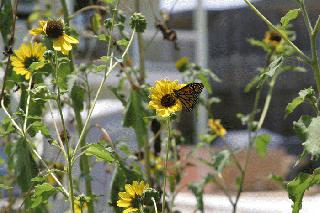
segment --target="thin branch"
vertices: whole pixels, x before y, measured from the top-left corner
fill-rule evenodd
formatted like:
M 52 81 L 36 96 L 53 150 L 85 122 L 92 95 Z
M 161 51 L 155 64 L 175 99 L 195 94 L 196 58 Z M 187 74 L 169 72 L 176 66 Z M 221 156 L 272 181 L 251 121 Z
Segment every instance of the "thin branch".
M 10 114 L 6 109 L 5 105 L 4 104 L 4 99 L 2 99 L 1 102 L 1 106 L 5 113 L 7 115 L 14 126 L 20 133 L 22 135 L 24 135 L 24 132 L 23 131 L 15 121 Z
M 94 9 L 98 10 L 107 11 L 107 10 L 104 6 L 96 5 L 91 5 L 84 7 L 80 9 L 73 14 L 69 16 L 69 20 L 70 20 L 74 18 L 84 12 L 90 10 Z
M 13 19 L 12 28 L 10 38 L 7 46 L 8 50 L 6 53 L 8 57 L 8 58 L 5 70 L 4 72 L 3 83 L 0 96 L 0 103 L 2 99 L 3 99 L 5 91 L 7 77 L 8 75 L 10 64 L 11 55 L 13 54 L 12 48 L 13 46 L 15 34 L 16 20 L 16 14 L 19 0 L 15 0 L 14 4 Z
M 27 97 L 26 108 L 25 113 L 25 117 L 23 126 L 23 130 L 25 135 L 27 134 L 27 123 L 29 111 L 29 107 L 31 98 L 30 89 L 31 91 L 33 77 L 32 74 L 29 80 L 28 88 L 27 93 L 28 94 Z

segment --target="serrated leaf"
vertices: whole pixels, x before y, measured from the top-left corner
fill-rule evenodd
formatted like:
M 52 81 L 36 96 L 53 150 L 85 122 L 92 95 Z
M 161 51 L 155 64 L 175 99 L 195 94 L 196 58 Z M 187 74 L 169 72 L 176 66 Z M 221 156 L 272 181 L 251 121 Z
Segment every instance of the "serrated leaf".
M 31 71 L 35 71 L 43 67 L 44 66 L 46 62 L 45 61 L 42 61 L 38 62 L 33 62 L 29 67 L 29 68 Z
M 316 156 L 320 154 L 320 130 L 319 132 L 320 126 L 320 117 L 317 117 L 312 119 L 310 124 L 307 129 L 307 133 L 308 133 L 307 139 L 303 144 L 304 148 L 312 155 Z
M 285 112 L 285 117 L 286 117 L 290 114 L 299 106 L 307 99 L 308 99 L 312 98 L 315 94 L 315 93 L 314 89 L 310 87 L 310 88 L 305 89 L 301 90 L 300 89 L 299 96 L 293 99 L 287 106 Z
M 264 73 L 270 77 L 273 77 L 277 70 L 283 63 L 283 57 L 281 56 L 271 62 L 266 73 Z
M 96 66 L 96 72 L 100 72 L 106 70 L 107 66 L 105 65 L 98 65 L 100 66 Z
M 112 155 L 112 150 L 105 148 L 103 145 L 99 144 L 89 144 L 87 150 L 86 148 L 85 154 L 89 156 L 95 156 L 98 161 L 103 161 L 107 163 L 111 163 L 115 161 L 114 157 Z
M 308 128 L 312 120 L 312 117 L 307 115 L 302 115 L 299 120 L 293 122 L 293 128 L 296 134 L 299 138 L 303 142 L 307 140 L 308 136 Z
M 31 198 L 31 208 L 35 208 L 39 206 L 41 204 L 46 204 L 48 201 L 49 197 L 58 192 L 56 188 L 51 185 L 47 183 L 42 183 L 44 184 L 36 185 L 34 191 L 34 192 Z
M 265 156 L 267 152 L 267 147 L 270 142 L 271 136 L 268 134 L 262 134 L 260 135 L 259 135 L 254 138 L 255 146 L 257 154 L 261 157 L 265 157 Z
M 228 150 L 224 150 L 219 152 L 215 154 L 214 153 L 213 160 L 213 166 L 216 172 L 221 173 L 222 173 L 225 166 L 229 164 L 230 160 L 230 155 L 231 155 L 229 151 Z
M 117 45 L 126 47 L 128 45 L 129 41 L 126 39 L 122 39 L 117 41 Z
M 305 191 L 307 190 L 312 186 L 320 183 L 320 170 L 319 168 L 314 170 L 313 174 L 301 173 L 293 180 L 288 183 L 287 188 L 289 197 L 293 202 L 292 209 L 292 213 L 298 213 L 302 206 L 302 201 Z
M 39 132 L 39 130 L 42 134 L 43 135 L 48 138 L 51 138 L 49 131 L 47 127 L 44 123 L 39 121 L 36 121 L 32 123 L 31 126 L 31 130 L 35 132 Z
M 299 15 L 301 11 L 301 9 L 291 9 L 293 10 L 289 10 L 286 15 L 281 18 L 280 22 L 282 26 L 282 27 L 286 27 L 290 22 L 296 19 Z
M 198 78 L 204 86 L 210 95 L 212 92 L 212 90 L 211 85 L 207 76 L 202 73 L 199 73 L 197 76 Z

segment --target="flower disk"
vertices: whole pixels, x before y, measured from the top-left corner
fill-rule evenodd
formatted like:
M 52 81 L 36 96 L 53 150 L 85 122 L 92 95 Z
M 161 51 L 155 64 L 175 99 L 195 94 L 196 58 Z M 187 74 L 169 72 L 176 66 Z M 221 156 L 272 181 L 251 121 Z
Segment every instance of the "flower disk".
M 30 68 L 30 65 L 34 62 L 41 62 L 45 61 L 43 55 L 47 48 L 40 43 L 24 43 L 18 48 L 20 49 L 15 50 L 15 55 L 11 57 L 11 63 L 16 74 L 25 76 L 25 80 L 29 80 L 32 74 L 32 72 Z M 40 68 L 44 65 L 41 66 L 37 68 Z
M 117 206 L 120 207 L 125 208 L 122 213 L 126 213 L 135 212 L 139 210 L 139 206 L 144 204 L 142 202 L 143 192 L 149 188 L 149 185 L 144 183 L 144 181 L 139 182 L 134 180 L 132 184 L 126 184 L 125 187 L 126 192 L 119 192 L 118 194 L 120 198 L 117 202 Z
M 185 86 L 184 84 L 178 84 L 178 81 L 160 80 L 162 81 L 157 81 L 155 82 L 155 86 L 150 88 L 150 96 L 149 108 L 151 109 L 155 109 L 158 116 L 163 117 L 167 117 L 176 112 L 182 110 L 182 105 L 180 101 L 176 98 L 174 94 L 174 90 L 178 90 Z

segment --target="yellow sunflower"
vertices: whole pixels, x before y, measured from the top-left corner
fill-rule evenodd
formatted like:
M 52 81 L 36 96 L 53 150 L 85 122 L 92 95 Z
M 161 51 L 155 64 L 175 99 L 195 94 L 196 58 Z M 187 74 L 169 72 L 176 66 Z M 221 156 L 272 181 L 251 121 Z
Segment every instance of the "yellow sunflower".
M 274 31 L 266 31 L 265 34 L 265 36 L 263 40 L 265 44 L 272 46 L 272 47 L 276 47 L 281 44 L 282 41 L 282 37 L 281 36 L 278 32 Z
M 167 117 L 176 112 L 182 110 L 182 105 L 180 101 L 175 96 L 173 91 L 178 90 L 182 88 L 186 84 L 178 84 L 178 81 L 160 80 L 162 81 L 156 81 L 154 87 L 149 88 L 150 92 L 150 96 L 149 94 L 150 99 L 149 106 L 150 109 L 155 109 L 158 116 L 163 117 Z
M 217 119 L 209 119 L 208 121 L 208 125 L 211 131 L 218 136 L 223 137 L 227 132 L 226 130 L 221 123 L 221 120 Z
M 73 48 L 71 44 L 78 44 L 79 42 L 77 39 L 65 34 L 64 28 L 64 24 L 63 20 L 59 19 L 51 19 L 47 21 L 43 20 L 40 20 L 38 24 L 38 28 L 34 28 L 28 32 L 32 35 L 38 35 L 43 34 L 45 35 L 53 41 L 53 49 L 57 51 L 61 51 L 64 55 L 68 55 L 69 51 Z
M 133 181 L 133 183 L 131 184 L 126 184 L 125 187 L 126 192 L 119 192 L 118 194 L 120 199 L 117 202 L 117 206 L 120 207 L 125 208 L 122 213 L 129 213 L 139 211 L 139 207 L 144 204 L 142 204 L 142 200 L 143 192 L 149 188 L 149 185 L 144 183 L 144 181 Z
M 29 80 L 33 72 L 29 69 L 31 64 L 34 62 L 41 62 L 45 61 L 44 57 L 43 55 L 47 48 L 40 43 L 23 43 L 18 49 L 14 51 L 15 55 L 11 57 L 11 64 L 13 67 L 13 69 L 16 73 L 17 74 L 25 76 L 25 80 Z M 44 66 L 44 64 L 37 67 L 40 68 Z

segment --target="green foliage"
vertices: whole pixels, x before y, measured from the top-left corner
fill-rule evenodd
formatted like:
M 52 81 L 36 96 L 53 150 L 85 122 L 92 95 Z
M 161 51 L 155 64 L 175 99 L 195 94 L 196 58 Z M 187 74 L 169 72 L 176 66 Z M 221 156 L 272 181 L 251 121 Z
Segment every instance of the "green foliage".
M 145 95 L 142 90 L 132 90 L 130 94 L 123 122 L 123 126 L 128 127 L 132 127 L 135 131 L 139 147 L 143 147 L 144 142 L 147 140 L 147 131 L 146 122 L 143 118 L 148 116 L 148 112 L 146 110 L 144 106 L 144 99 Z
M 5 45 L 9 44 L 8 43 L 9 38 L 9 34 L 10 34 L 13 21 L 12 9 L 11 0 L 2 0 L 0 6 L 1 4 L 0 17 L 0 31 Z
M 73 103 L 73 107 L 75 110 L 76 111 L 81 112 L 83 110 L 84 106 L 84 102 L 85 90 L 83 86 L 79 84 L 75 83 L 71 91 L 71 98 Z
M 0 184 L 0 190 L 4 190 L 3 189 L 5 190 L 13 188 L 14 187 L 7 186 L 3 184 Z
M 34 191 L 31 197 L 31 208 L 35 208 L 42 204 L 47 204 L 48 202 L 49 197 L 50 197 L 58 192 L 58 191 L 56 188 L 51 185 L 47 183 L 42 183 L 44 184 L 37 185 L 35 186 Z
M 293 202 L 292 209 L 292 213 L 298 213 L 302 206 L 302 201 L 305 191 L 309 189 L 312 186 L 316 184 L 320 184 L 320 170 L 319 168 L 314 170 L 313 174 L 301 173 L 293 180 L 289 182 L 287 186 L 289 197 Z
M 293 123 L 293 128 L 296 134 L 299 138 L 302 141 L 306 141 L 308 137 L 308 128 L 312 120 L 312 117 L 307 115 L 304 115 L 300 117 L 300 119 L 296 122 L 295 120 Z
M 213 155 L 212 160 L 213 158 L 213 163 L 212 165 L 216 172 L 221 173 L 222 173 L 226 165 L 227 167 L 228 163 L 229 165 L 230 159 L 231 154 L 229 150 L 223 150 Z
M 265 157 L 267 153 L 267 147 L 270 142 L 271 138 L 272 137 L 268 134 L 263 134 L 259 135 L 254 138 L 254 142 L 256 150 L 256 151 L 260 157 Z
M 288 11 L 286 15 L 282 17 L 280 21 L 282 25 L 282 27 L 286 27 L 290 22 L 296 19 L 299 15 L 301 11 L 300 7 L 299 9 L 293 9 Z
M 85 154 L 89 156 L 95 156 L 98 161 L 103 161 L 107 163 L 111 163 L 115 161 L 114 157 L 112 156 L 112 152 L 113 152 L 111 148 L 107 148 L 105 147 L 101 144 L 89 144 L 87 149 L 85 150 Z
M 306 101 L 315 102 L 316 100 L 315 96 L 315 92 L 313 88 L 311 86 L 310 88 L 304 89 L 299 92 L 299 96 L 293 99 L 287 106 L 285 112 L 285 117 L 286 117 L 291 113 L 300 105 Z
M 308 135 L 307 139 L 303 144 L 303 145 L 305 149 L 309 153 L 314 156 L 319 156 L 320 152 L 320 130 L 319 132 L 320 124 L 320 117 L 315 117 L 317 118 L 312 118 L 310 125 L 307 128 Z

